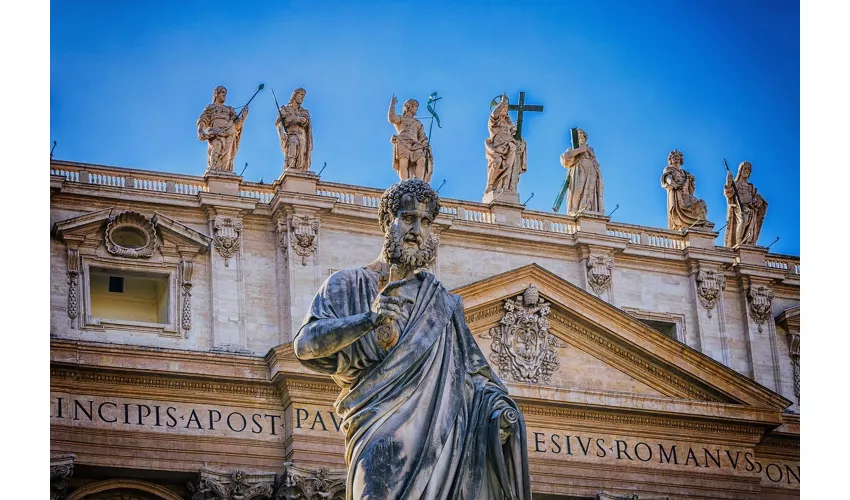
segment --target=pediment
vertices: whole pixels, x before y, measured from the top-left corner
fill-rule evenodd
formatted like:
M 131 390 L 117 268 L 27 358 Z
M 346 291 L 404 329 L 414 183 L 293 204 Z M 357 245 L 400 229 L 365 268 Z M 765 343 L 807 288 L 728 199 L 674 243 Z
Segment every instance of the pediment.
M 467 321 L 471 331 L 493 366 L 509 385 L 522 385 L 530 392 L 550 393 L 561 390 L 584 394 L 593 400 L 628 399 L 631 394 L 641 399 L 686 401 L 724 405 L 739 405 L 780 412 L 791 405 L 790 401 L 709 357 L 647 326 L 636 318 L 579 288 L 536 264 L 532 264 L 452 290 L 463 298 Z M 550 370 L 548 380 L 530 380 L 521 373 L 504 373 L 510 364 L 504 360 L 506 350 L 500 342 L 492 340 L 503 327 L 503 319 L 510 324 L 519 324 L 514 316 L 506 317 L 505 302 L 510 301 L 513 316 L 521 313 L 522 303 L 530 304 L 534 301 L 523 301 L 523 294 L 531 284 L 538 291 L 540 304 L 546 303 L 546 325 L 553 339 L 548 341 L 549 355 L 557 356 L 557 370 Z M 531 359 L 523 342 L 516 342 L 510 356 Z M 513 339 L 528 335 L 521 331 Z
M 53 236 L 64 241 L 70 245 L 96 248 L 104 242 L 104 234 L 110 223 L 128 215 L 134 216 L 145 221 L 152 232 L 151 238 L 168 247 L 180 250 L 185 249 L 193 253 L 203 253 L 208 250 L 212 242 L 212 238 L 197 231 L 158 212 L 154 212 L 150 216 L 127 210 L 119 210 L 112 208 L 107 208 L 56 222 L 53 226 L 51 232 Z

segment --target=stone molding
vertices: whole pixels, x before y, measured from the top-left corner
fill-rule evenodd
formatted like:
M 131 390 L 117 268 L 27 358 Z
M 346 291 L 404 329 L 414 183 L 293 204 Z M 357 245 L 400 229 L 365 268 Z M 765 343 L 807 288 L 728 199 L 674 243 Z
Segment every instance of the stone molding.
M 720 272 L 708 269 L 700 269 L 695 277 L 698 297 L 701 304 L 707 311 L 708 317 L 712 318 L 712 310 L 716 307 L 722 292 L 726 286 L 726 279 Z
M 620 425 L 667 428 L 677 429 L 699 433 L 706 433 L 729 434 L 754 437 L 762 436 L 764 431 L 759 427 L 752 427 L 705 423 L 694 421 L 665 419 L 661 418 L 637 416 L 558 408 L 537 406 L 529 406 L 520 404 L 520 410 L 527 416 L 553 417 L 559 420 L 581 420 Z
M 499 326 L 492 327 L 487 334 L 480 338 L 492 339 L 490 359 L 498 367 L 499 375 L 504 379 L 530 383 L 551 382 L 551 375 L 561 366 L 555 349 L 567 346 L 549 331 L 549 322 L 548 317 L 551 311 L 550 304 L 541 297 L 537 288 L 530 284 L 522 294 L 513 299 L 506 299 L 503 306 L 504 313 Z
M 228 472 L 205 468 L 200 468 L 198 472 L 198 479 L 193 483 L 187 483 L 187 488 L 193 493 L 190 500 L 256 500 L 272 498 L 276 475 L 272 473 L 250 472 L 239 469 Z
M 213 224 L 214 236 L 213 243 L 218 252 L 225 260 L 225 266 L 229 266 L 229 260 L 239 251 L 239 238 L 244 225 L 241 217 L 226 215 L 215 215 L 213 219 Z
M 52 455 L 50 458 L 50 500 L 66 500 L 67 496 L 67 491 L 68 485 L 66 479 L 72 476 L 76 456 L 72 454 L 64 454 L 60 455 Z
M 153 483 L 132 479 L 113 479 L 85 485 L 74 491 L 66 500 L 85 500 L 112 499 L 117 498 L 108 494 L 112 490 L 124 490 L 129 489 L 149 493 L 162 500 L 182 500 L 180 496 L 164 487 Z M 125 497 L 129 500 L 134 500 L 135 496 Z M 104 495 L 99 495 L 99 493 L 104 493 Z M 119 497 L 124 500 L 124 496 Z
M 586 268 L 586 273 L 588 282 L 594 292 L 599 296 L 610 287 L 612 279 L 612 271 L 614 267 L 614 259 L 609 257 L 598 255 L 594 256 L 592 255 L 587 257 Z
M 763 332 L 763 323 L 771 317 L 771 312 L 772 300 L 775 296 L 775 292 L 771 287 L 764 285 L 758 285 L 752 284 L 747 291 L 747 296 L 750 315 L 757 324 L 759 333 Z
M 140 213 L 132 210 L 128 210 L 109 217 L 104 234 L 104 241 L 106 249 L 110 254 L 127 258 L 150 258 L 159 244 L 155 225 L 153 221 Z M 127 247 L 115 242 L 113 238 L 114 233 L 120 230 L 129 228 L 145 236 L 146 240 L 144 245 L 139 247 Z
M 80 257 L 78 248 L 69 248 L 67 249 L 68 257 L 67 265 L 68 283 L 67 311 L 70 319 L 71 328 L 75 328 L 76 320 L 79 314 L 79 285 Z

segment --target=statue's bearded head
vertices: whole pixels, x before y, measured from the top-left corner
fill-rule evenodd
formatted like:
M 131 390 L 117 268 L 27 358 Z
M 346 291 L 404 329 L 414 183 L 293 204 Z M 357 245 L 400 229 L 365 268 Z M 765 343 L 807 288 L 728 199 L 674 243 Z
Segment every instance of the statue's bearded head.
M 296 88 L 291 95 L 290 104 L 295 103 L 299 104 L 299 105 L 303 103 L 304 98 L 306 94 L 306 90 L 303 88 Z
M 403 104 L 402 113 L 403 116 L 408 116 L 413 117 L 418 110 L 419 104 L 416 99 L 409 99 Z
M 577 133 L 579 141 L 579 146 L 586 144 L 588 136 L 586 132 L 582 129 L 578 129 Z
M 224 103 L 226 98 L 227 90 L 224 86 L 218 86 L 214 89 L 213 96 L 213 103 L 220 105 Z
M 408 269 L 416 269 L 429 267 L 435 261 L 439 240 L 432 232 L 432 224 L 439 213 L 439 197 L 428 182 L 418 179 L 407 179 L 390 187 L 382 196 L 379 209 L 379 221 L 385 236 L 383 250 L 383 255 L 389 264 L 395 264 Z
M 668 156 L 668 165 L 682 166 L 683 162 L 683 153 L 676 149 L 670 152 Z
M 752 167 L 750 162 L 746 161 L 739 164 L 738 173 L 737 177 L 740 179 L 747 180 L 751 174 Z

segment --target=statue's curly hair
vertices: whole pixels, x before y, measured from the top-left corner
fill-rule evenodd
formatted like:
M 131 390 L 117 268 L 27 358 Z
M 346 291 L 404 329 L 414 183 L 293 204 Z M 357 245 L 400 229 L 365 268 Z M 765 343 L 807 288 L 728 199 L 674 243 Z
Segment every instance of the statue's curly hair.
M 677 149 L 675 149 L 669 153 L 668 158 L 668 163 L 672 163 L 671 159 L 672 160 L 677 160 L 679 165 L 682 165 L 684 162 L 684 156 L 682 152 Z
M 429 183 L 423 180 L 412 178 L 398 182 L 387 189 L 382 195 L 379 206 L 379 222 L 382 230 L 385 231 L 391 224 L 401 206 L 401 202 L 403 197 L 408 194 L 412 196 L 419 202 L 427 203 L 431 209 L 431 214 L 434 219 L 439 214 L 440 204 L 439 197 Z

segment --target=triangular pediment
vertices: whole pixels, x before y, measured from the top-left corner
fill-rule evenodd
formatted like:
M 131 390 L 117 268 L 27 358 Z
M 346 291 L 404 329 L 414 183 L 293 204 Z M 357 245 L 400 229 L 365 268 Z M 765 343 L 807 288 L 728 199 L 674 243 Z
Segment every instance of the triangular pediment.
M 496 370 L 500 372 L 508 385 L 518 385 L 547 394 L 570 392 L 578 400 L 608 401 L 632 399 L 702 403 L 723 406 L 736 405 L 780 412 L 791 405 L 790 401 L 709 357 L 649 327 L 634 317 L 559 277 L 535 263 L 452 290 L 462 296 L 470 330 Z M 515 316 L 534 309 L 523 309 L 523 304 L 532 304 L 536 300 L 546 307 L 546 325 L 553 339 L 548 341 L 551 356 L 557 356 L 555 364 L 550 364 L 546 379 L 529 380 L 528 373 L 517 371 L 515 358 L 532 359 L 529 349 L 539 349 L 533 342 L 524 344 L 516 339 L 529 338 L 525 330 L 511 336 L 515 349 L 508 353 L 500 333 L 514 324 L 520 325 Z M 523 302 L 523 293 L 531 284 L 541 298 Z M 505 301 L 511 301 L 512 316 L 506 316 Z

